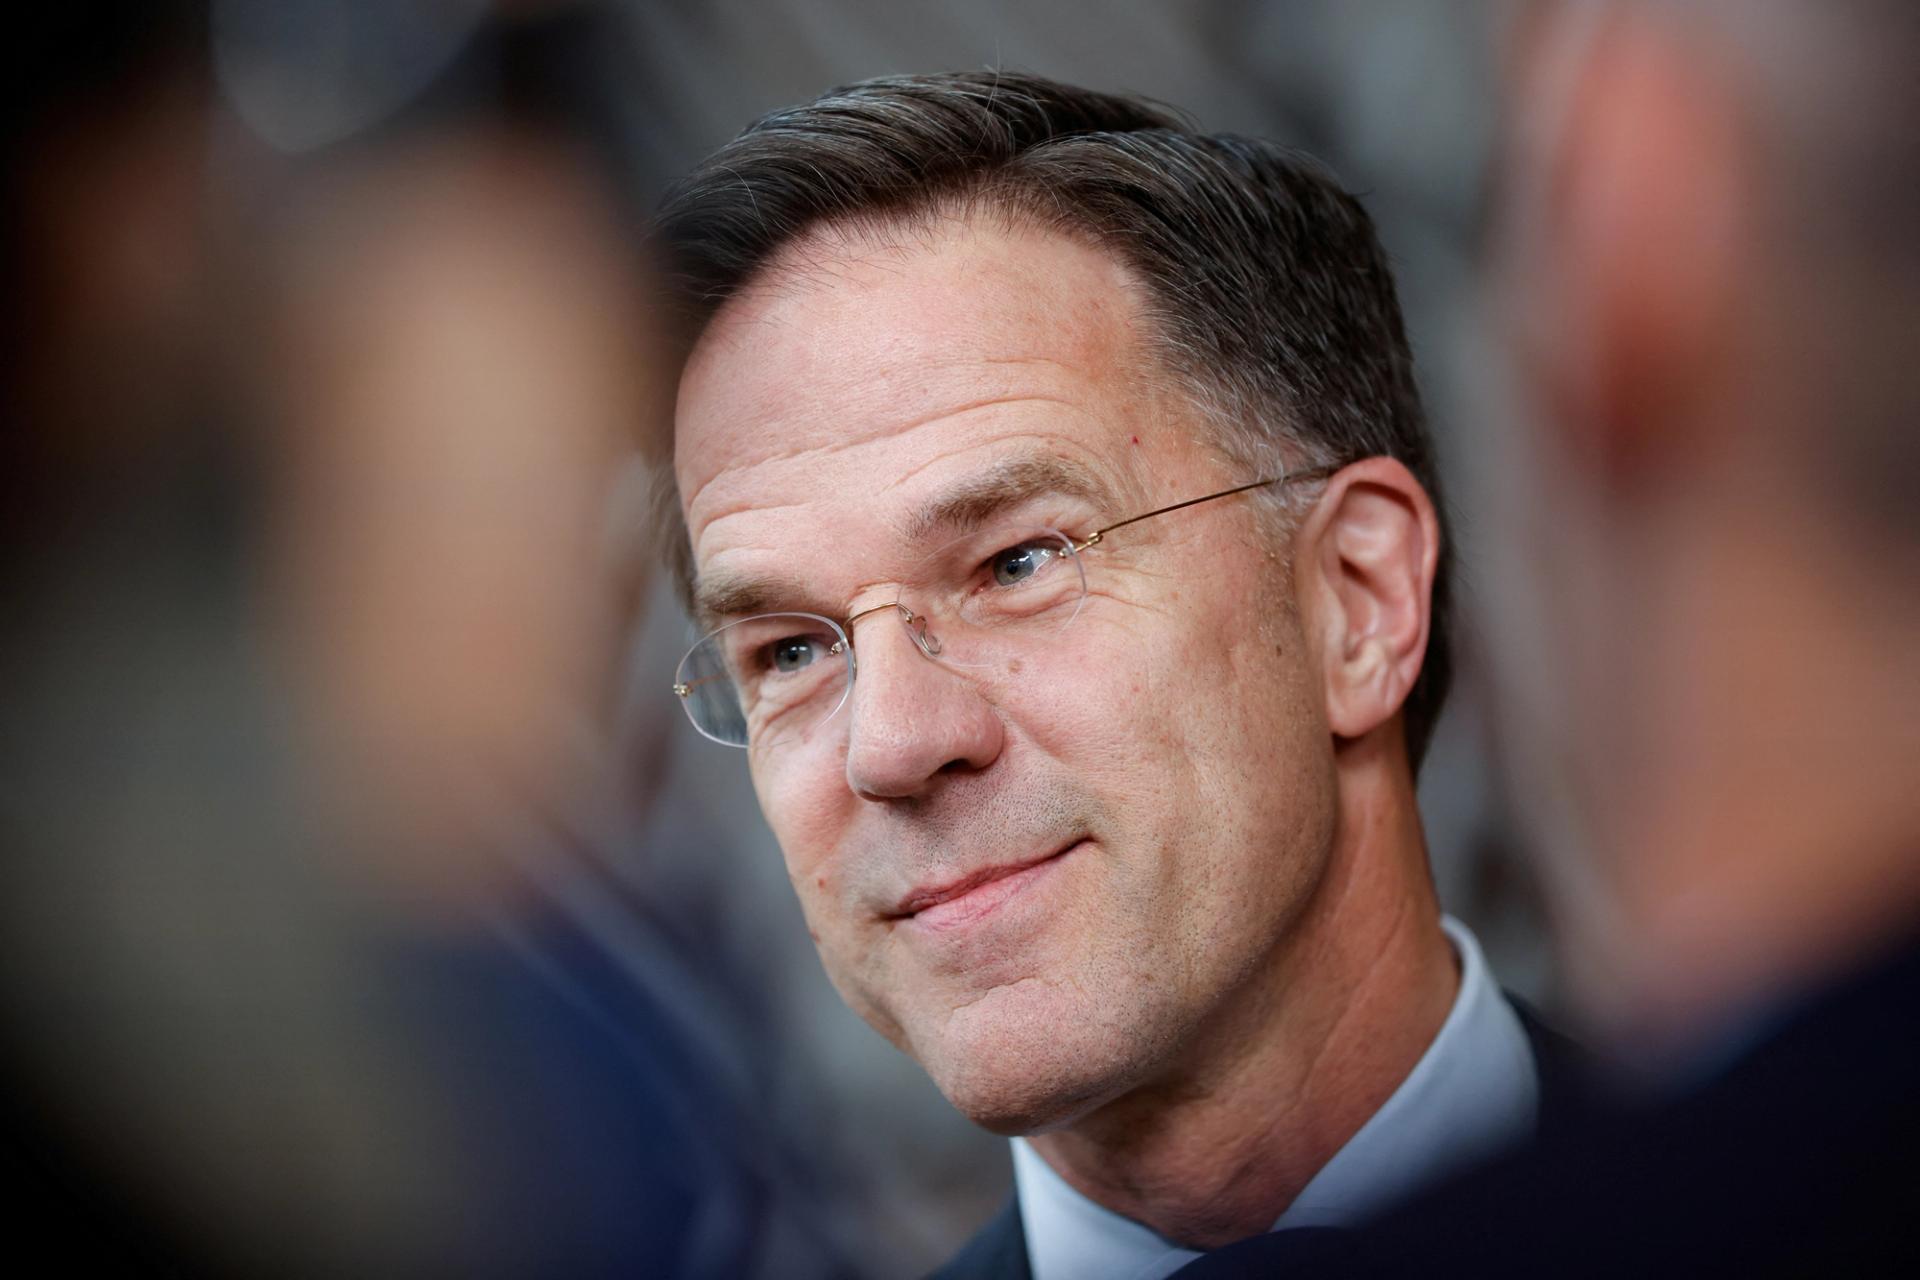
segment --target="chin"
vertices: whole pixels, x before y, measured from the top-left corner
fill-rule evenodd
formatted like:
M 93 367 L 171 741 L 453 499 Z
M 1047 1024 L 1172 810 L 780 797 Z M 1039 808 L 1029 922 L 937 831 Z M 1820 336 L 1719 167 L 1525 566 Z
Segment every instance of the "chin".
M 1119 1034 L 1113 1022 L 1096 1023 L 1083 1012 L 1069 1013 L 1030 1008 L 983 1010 L 976 1005 L 957 1010 L 932 1037 L 914 1037 L 913 1053 L 951 1104 L 978 1126 L 1001 1136 L 1016 1136 L 1065 1127 L 1139 1084 L 1158 1060 L 1138 1037 Z
M 1039 1081 L 1015 1079 L 1003 1072 L 991 1072 L 944 1080 L 936 1078 L 936 1082 L 953 1106 L 975 1124 L 993 1134 L 1010 1137 L 1025 1135 L 1066 1127 L 1100 1103 L 1103 1091 L 1077 1081 Z
M 988 1077 L 975 1076 L 935 1081 L 953 1106 L 975 1124 L 993 1134 L 1010 1137 L 1028 1135 L 1067 1127 L 1112 1096 L 1102 1082 L 1073 1080 L 1019 1080 L 997 1071 Z

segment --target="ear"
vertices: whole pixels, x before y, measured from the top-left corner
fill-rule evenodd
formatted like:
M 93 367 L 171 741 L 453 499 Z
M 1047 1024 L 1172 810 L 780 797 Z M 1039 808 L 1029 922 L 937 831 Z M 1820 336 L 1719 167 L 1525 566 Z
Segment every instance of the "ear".
M 1725 66 L 1715 51 L 1697 46 L 1678 24 L 1641 11 L 1607 15 L 1567 5 L 1525 49 L 1513 114 L 1501 239 L 1517 347 L 1528 381 L 1544 401 L 1544 419 L 1563 433 L 1567 452 L 1611 485 L 1627 484 L 1659 468 L 1711 423 L 1690 409 L 1739 358 L 1732 348 L 1741 320 L 1739 265 L 1747 233 L 1745 133 Z
M 1430 626 L 1432 588 L 1440 551 L 1439 521 L 1431 498 L 1410 471 L 1397 460 L 1375 456 L 1336 472 L 1310 519 L 1303 525 L 1296 563 L 1304 575 L 1300 587 L 1311 608 L 1308 621 L 1318 638 L 1330 728 L 1340 738 L 1360 738 L 1396 716 L 1422 668 Z

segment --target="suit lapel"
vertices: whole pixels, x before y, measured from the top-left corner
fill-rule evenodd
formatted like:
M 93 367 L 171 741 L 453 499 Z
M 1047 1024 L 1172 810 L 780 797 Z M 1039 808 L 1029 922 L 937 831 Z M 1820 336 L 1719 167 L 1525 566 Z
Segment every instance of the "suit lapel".
M 1504 995 L 1514 1009 L 1528 1038 L 1535 1062 L 1539 1088 L 1538 1133 L 1549 1134 L 1556 1131 L 1568 1120 L 1582 1111 L 1591 1098 L 1597 1063 L 1592 1052 L 1548 1025 L 1530 1004 L 1509 992 Z
M 947 1263 L 932 1275 L 929 1280 L 1032 1280 L 1023 1227 L 1016 1198 L 1010 1196 L 997 1215 Z

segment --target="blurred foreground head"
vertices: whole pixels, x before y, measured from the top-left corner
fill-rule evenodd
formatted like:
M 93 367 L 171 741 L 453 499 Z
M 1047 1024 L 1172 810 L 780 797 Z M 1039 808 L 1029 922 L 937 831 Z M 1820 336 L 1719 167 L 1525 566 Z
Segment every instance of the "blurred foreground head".
M 249 1274 L 553 1273 L 598 1247 L 664 1251 L 694 1216 L 638 1193 L 701 1178 L 651 1177 L 672 1141 L 615 1143 L 666 1108 L 643 997 L 619 988 L 631 1049 L 576 1030 L 540 942 L 588 951 L 537 889 L 599 854 L 622 630 L 644 574 L 614 514 L 631 455 L 647 446 L 653 344 L 615 166 L 558 106 L 585 94 L 605 32 L 584 9 L 488 25 L 478 4 L 413 26 L 377 7 L 99 3 L 29 31 L 10 98 L 3 250 L 21 284 L 4 299 L 5 497 L 1 505 L 0 764 L 0 1169 L 15 1174 L 26 1233 L 116 1271 L 207 1263 Z M 393 49 L 428 26 L 445 56 L 377 119 L 301 150 L 253 106 L 345 102 L 366 79 L 326 59 L 344 46 Z
M 1549 820 L 1550 865 L 1577 982 L 1596 1014 L 1658 1032 L 1734 1012 L 1850 966 L 1920 929 L 1920 802 L 1912 774 L 1920 752 L 1920 507 L 1911 488 L 1920 472 L 1920 374 L 1911 344 L 1920 324 L 1920 135 L 1916 135 L 1920 10 L 1901 3 L 1699 3 L 1565 4 L 1530 11 L 1515 50 L 1516 95 L 1497 230 L 1499 311 L 1531 454 L 1520 502 L 1526 572 L 1507 575 L 1504 625 L 1523 796 Z
M 644 443 L 650 332 L 633 261 L 604 193 L 571 149 L 526 131 L 470 129 L 403 143 L 318 176 L 303 192 L 280 247 L 280 290 L 261 406 L 284 454 L 272 497 L 273 613 L 299 673 L 329 813 L 384 890 L 428 911 L 514 894 L 513 850 L 544 825 L 577 826 L 603 764 L 622 625 L 637 593 L 639 561 L 631 541 L 612 529 L 624 461 Z

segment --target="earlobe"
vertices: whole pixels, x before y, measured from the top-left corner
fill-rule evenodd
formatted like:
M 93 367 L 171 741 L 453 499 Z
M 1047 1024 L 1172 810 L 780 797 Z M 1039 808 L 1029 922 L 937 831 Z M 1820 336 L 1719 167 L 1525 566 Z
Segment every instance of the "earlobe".
M 1418 480 L 1399 461 L 1375 457 L 1351 465 L 1334 476 L 1308 528 L 1322 612 L 1322 662 L 1330 729 L 1343 738 L 1359 738 L 1391 720 L 1402 706 L 1422 668 L 1429 629 L 1432 586 L 1439 558 L 1439 525 L 1433 503 Z

